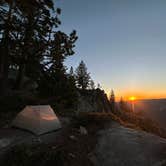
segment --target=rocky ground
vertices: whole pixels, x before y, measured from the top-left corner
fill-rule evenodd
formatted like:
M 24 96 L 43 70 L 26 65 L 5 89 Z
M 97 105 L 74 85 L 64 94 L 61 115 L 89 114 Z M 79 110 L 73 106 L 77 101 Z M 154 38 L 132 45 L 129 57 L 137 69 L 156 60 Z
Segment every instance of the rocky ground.
M 9 127 L 0 129 L 0 165 L 10 166 L 31 166 L 40 164 L 42 166 L 46 166 L 50 162 L 58 166 L 94 166 L 93 162 L 91 159 L 90 152 L 94 149 L 97 142 L 97 132 L 101 126 L 97 123 L 93 122 L 89 124 L 86 119 L 85 121 L 80 119 L 78 120 L 71 120 L 67 118 L 60 118 L 63 126 L 61 130 L 56 131 L 42 135 L 36 136 L 26 131 L 14 128 Z M 49 160 L 44 162 L 45 159 Z M 37 159 L 40 158 L 40 160 Z
M 147 133 L 148 132 L 139 131 L 134 129 L 126 128 L 116 123 L 115 123 L 106 129 L 99 131 L 98 135 L 99 133 L 98 143 L 94 151 L 94 155 L 98 164 L 98 165 L 103 166 L 166 166 L 166 139 L 164 139 L 155 135 Z
M 98 115 L 94 117 L 93 115 L 73 119 L 61 118 L 63 125 L 62 129 L 54 132 L 39 136 L 36 136 L 28 132 L 17 129 L 14 129 L 9 127 L 0 129 L 0 154 L 1 158 L 0 163 L 5 161 L 5 166 L 30 166 L 34 165 L 47 166 L 52 164 L 59 166 L 129 166 L 166 166 L 166 139 L 157 136 L 137 129 L 131 129 L 123 126 L 114 121 L 110 117 L 103 115 L 105 116 Z

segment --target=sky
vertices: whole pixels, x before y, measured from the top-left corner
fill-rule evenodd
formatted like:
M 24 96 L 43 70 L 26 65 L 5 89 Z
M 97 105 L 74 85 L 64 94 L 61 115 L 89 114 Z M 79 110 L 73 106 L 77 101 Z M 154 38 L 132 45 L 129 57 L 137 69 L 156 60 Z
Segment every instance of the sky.
M 68 58 L 65 63 L 68 67 L 72 66 L 76 68 L 82 59 L 86 64 L 93 80 L 97 83 L 99 83 L 108 95 L 112 88 L 113 89 L 117 98 L 121 97 L 127 98 L 131 96 L 135 96 L 140 99 L 145 98 L 166 98 L 166 0 L 57 0 L 56 6 L 62 8 L 62 13 L 60 17 L 62 24 L 59 29 L 69 34 L 74 29 L 76 30 L 79 38 L 76 43 L 75 51 L 75 55 Z

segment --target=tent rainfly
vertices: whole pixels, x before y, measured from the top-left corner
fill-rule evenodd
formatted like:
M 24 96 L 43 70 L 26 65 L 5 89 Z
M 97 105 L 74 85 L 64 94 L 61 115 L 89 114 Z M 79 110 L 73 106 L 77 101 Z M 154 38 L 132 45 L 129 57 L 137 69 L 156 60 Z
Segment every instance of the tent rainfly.
M 51 107 L 48 105 L 41 105 L 37 106 L 27 106 L 17 115 L 12 124 L 12 126 L 30 131 L 35 134 L 38 135 L 39 135 L 53 131 L 61 128 L 61 126 L 60 122 L 58 118 Z

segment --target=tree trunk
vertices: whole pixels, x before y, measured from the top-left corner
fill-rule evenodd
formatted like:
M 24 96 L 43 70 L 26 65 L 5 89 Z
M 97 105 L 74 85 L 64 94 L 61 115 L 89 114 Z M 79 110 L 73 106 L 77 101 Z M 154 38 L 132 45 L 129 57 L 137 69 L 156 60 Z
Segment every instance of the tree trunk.
M 33 17 L 29 16 L 28 18 L 28 22 L 29 22 L 26 28 L 25 32 L 24 45 L 22 49 L 22 54 L 23 58 L 22 61 L 20 61 L 18 73 L 16 79 L 15 87 L 13 87 L 17 90 L 20 90 L 22 87 L 24 77 L 25 73 L 25 69 L 27 64 L 28 55 L 29 56 L 27 52 L 29 48 L 29 44 L 30 40 L 32 37 L 32 29 L 31 29 L 33 22 L 32 23 Z
M 14 3 L 12 1 L 11 4 L 9 6 L 8 17 L 5 24 L 6 24 L 6 28 L 4 29 L 4 33 L 2 35 L 1 47 L 0 64 L 0 95 L 5 95 L 7 91 L 8 74 L 9 66 L 9 46 L 10 38 L 9 34 L 10 32 L 9 25 L 11 21 L 11 17 Z
M 16 81 L 15 88 L 16 90 L 20 90 L 22 87 L 24 75 L 25 69 L 25 65 L 24 64 L 20 64 L 17 76 Z
M 7 87 L 8 75 L 8 70 L 9 66 L 8 61 L 8 48 L 5 47 L 1 49 L 2 53 L 1 52 L 0 63 L 0 95 L 5 95 L 7 91 Z

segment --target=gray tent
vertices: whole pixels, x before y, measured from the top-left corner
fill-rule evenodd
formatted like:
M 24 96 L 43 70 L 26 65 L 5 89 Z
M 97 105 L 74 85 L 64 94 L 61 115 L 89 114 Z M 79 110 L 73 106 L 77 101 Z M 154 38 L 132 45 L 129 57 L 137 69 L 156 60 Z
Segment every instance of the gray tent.
M 32 132 L 37 135 L 38 135 L 53 131 L 61 128 L 61 126 L 60 122 L 58 118 L 51 107 L 48 105 L 40 105 L 38 106 L 27 106 L 17 115 L 12 124 L 12 126 L 20 128 L 31 131 Z

